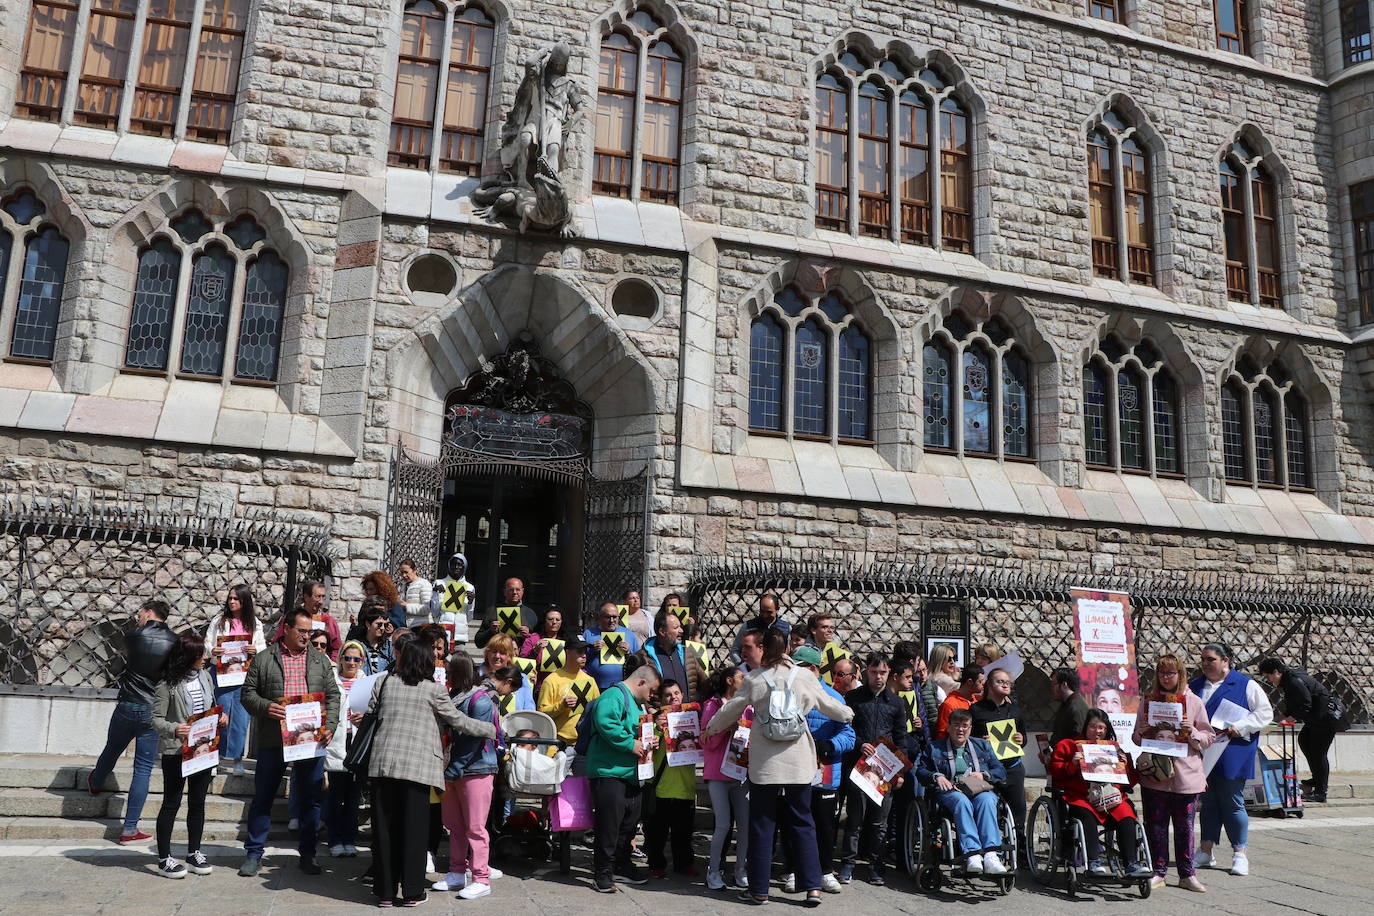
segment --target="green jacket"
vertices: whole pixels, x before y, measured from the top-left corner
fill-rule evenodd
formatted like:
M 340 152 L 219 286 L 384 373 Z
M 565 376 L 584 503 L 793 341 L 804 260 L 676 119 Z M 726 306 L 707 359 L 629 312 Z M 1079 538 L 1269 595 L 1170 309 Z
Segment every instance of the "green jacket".
M 249 667 L 241 693 L 241 702 L 246 711 L 257 720 L 257 739 L 260 747 L 278 748 L 282 746 L 280 722 L 267 717 L 268 706 L 285 696 L 284 672 L 281 659 L 282 654 L 280 643 L 273 643 L 267 650 L 257 652 Z M 340 691 L 329 656 L 307 647 L 306 683 L 308 693 L 321 693 L 325 695 L 325 725 L 332 733 L 337 727 L 340 710 Z
M 586 761 L 586 771 L 589 778 L 615 778 L 638 784 L 638 760 L 633 747 L 638 737 L 638 723 L 643 710 L 624 685 L 612 685 L 591 705 L 589 726 L 593 729 Z

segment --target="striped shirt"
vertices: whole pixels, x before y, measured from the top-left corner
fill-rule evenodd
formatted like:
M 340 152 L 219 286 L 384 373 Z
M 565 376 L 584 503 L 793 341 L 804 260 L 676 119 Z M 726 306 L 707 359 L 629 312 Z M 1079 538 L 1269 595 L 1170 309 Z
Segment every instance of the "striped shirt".
M 204 712 L 209 708 L 208 700 L 202 687 L 198 671 L 193 671 L 183 683 L 189 703 L 189 714 L 194 716 Z

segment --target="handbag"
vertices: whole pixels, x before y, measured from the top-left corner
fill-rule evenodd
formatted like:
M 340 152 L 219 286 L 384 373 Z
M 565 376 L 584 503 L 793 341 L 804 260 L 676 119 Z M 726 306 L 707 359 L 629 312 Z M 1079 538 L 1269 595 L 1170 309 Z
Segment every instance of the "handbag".
M 346 752 L 343 764 L 345 769 L 356 778 L 364 780 L 368 777 L 368 773 L 373 743 L 377 731 L 381 723 L 380 711 L 383 688 L 390 675 L 390 671 L 378 683 L 367 711 L 357 725 Z
M 1098 812 L 1105 815 L 1113 810 L 1122 802 L 1123 796 L 1120 790 L 1115 785 L 1107 783 L 1095 783 L 1089 790 L 1087 798 L 1090 805 Z
M 550 802 L 550 829 L 555 832 L 589 830 L 594 827 L 594 811 L 589 780 L 583 776 L 572 776 L 564 779 L 557 795 Z
M 1154 782 L 1168 782 L 1174 777 L 1175 771 L 1174 759 L 1168 756 L 1149 752 L 1142 752 L 1136 764 L 1137 772 L 1143 777 Z
M 978 768 L 977 751 L 970 745 L 966 745 L 967 749 L 972 761 L 972 768 L 965 771 L 955 782 L 956 788 L 966 796 L 972 798 L 987 791 L 991 791 L 993 787 Z M 954 755 L 952 751 L 950 755 L 951 765 L 953 764 Z

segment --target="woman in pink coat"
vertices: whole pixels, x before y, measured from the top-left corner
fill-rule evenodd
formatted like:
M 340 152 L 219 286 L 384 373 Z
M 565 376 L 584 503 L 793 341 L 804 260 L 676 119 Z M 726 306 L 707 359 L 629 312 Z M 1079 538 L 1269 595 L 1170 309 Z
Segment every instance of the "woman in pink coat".
M 1143 698 L 1135 732 L 1135 742 L 1139 743 L 1147 723 L 1148 703 L 1166 701 L 1167 697 L 1183 695 L 1185 705 L 1183 719 L 1190 726 L 1187 757 L 1170 757 L 1174 767 L 1173 777 L 1162 781 L 1140 774 L 1146 831 L 1153 856 L 1153 887 L 1164 887 L 1169 863 L 1168 844 L 1170 821 L 1173 825 L 1175 856 L 1180 888 L 1204 893 L 1205 888 L 1197 878 L 1194 862 L 1194 828 L 1199 796 L 1207 787 L 1202 752 L 1213 744 L 1215 737 L 1202 700 L 1188 689 L 1184 665 L 1175 655 L 1165 654 L 1156 661 L 1154 689 L 1150 695 Z

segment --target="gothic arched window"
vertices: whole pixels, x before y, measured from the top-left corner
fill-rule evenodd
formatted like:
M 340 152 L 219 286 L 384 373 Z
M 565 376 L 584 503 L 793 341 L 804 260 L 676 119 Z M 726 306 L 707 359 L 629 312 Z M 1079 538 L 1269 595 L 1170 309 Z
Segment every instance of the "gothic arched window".
M 966 105 L 932 66 L 911 73 L 903 63 L 889 57 L 873 65 L 851 50 L 817 78 L 815 94 L 816 116 L 815 163 L 816 225 L 821 228 L 965 252 L 972 252 L 972 182 L 970 120 Z
M 682 112 L 685 72 L 683 56 L 667 36 L 664 26 L 649 12 L 642 8 L 602 40 L 598 80 L 593 187 L 595 193 L 673 204 L 678 201 Z
M 1180 450 L 1178 386 L 1158 350 L 1146 340 L 1129 347 L 1110 334 L 1090 357 L 1083 370 L 1083 407 L 1085 462 L 1093 468 L 1168 475 L 1180 474 L 1183 468 Z
M 792 288 L 783 289 L 753 322 L 750 333 L 750 430 L 787 433 L 798 437 L 867 444 L 873 442 L 872 405 L 873 343 L 846 302 L 834 291 L 811 299 Z
M 923 349 L 924 445 L 929 449 L 992 457 L 1030 458 L 1031 382 L 1029 365 L 1000 319 L 993 317 L 977 326 L 957 311 L 947 315 L 941 327 L 934 332 Z
M 47 363 L 53 360 L 70 245 L 57 227 L 42 220 L 46 210 L 44 203 L 31 190 L 20 188 L 0 201 L 0 313 L 7 317 L 9 329 L 7 355 L 9 359 Z
M 1310 440 L 1310 417 L 1306 401 L 1283 367 L 1275 362 L 1263 368 L 1243 356 L 1223 383 L 1221 400 L 1225 475 L 1228 482 L 1291 489 L 1306 489 L 1312 487 Z
M 1150 284 L 1154 282 L 1154 246 L 1151 213 L 1151 181 L 1148 153 L 1139 141 L 1136 127 L 1132 126 L 1116 110 L 1108 110 L 1088 138 L 1089 188 L 1092 242 L 1092 261 L 1095 275 L 1110 279 L 1128 278 L 1131 282 Z
M 416 0 L 404 9 L 388 156 L 388 165 L 476 176 L 481 173 L 486 118 L 496 23 L 479 4 L 450 6 L 434 0 Z
M 1281 307 L 1281 249 L 1275 183 L 1261 156 L 1255 155 L 1243 141 L 1235 141 L 1219 164 L 1226 257 L 1227 292 L 1229 299 L 1259 306 Z
M 214 379 L 228 374 L 236 381 L 272 383 L 277 380 L 289 281 L 289 267 L 267 243 L 267 232 L 247 213 L 218 228 L 193 208 L 174 218 L 139 254 L 125 355 L 125 371 Z
M 224 143 L 231 131 L 250 0 L 203 0 L 200 6 L 190 0 L 37 0 L 32 8 L 15 111 L 22 117 L 51 121 L 63 120 L 67 81 L 77 79 L 76 95 L 64 117 L 80 125 Z

